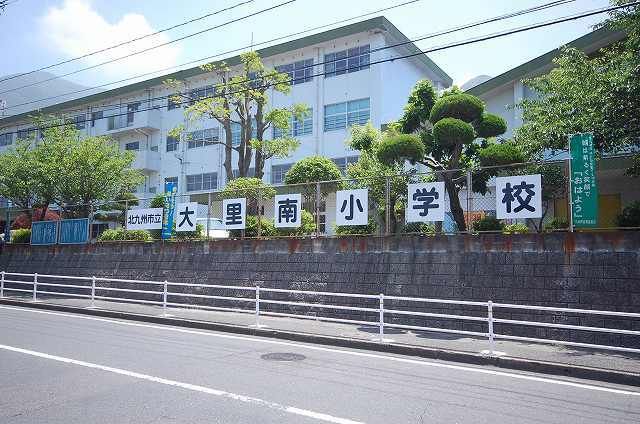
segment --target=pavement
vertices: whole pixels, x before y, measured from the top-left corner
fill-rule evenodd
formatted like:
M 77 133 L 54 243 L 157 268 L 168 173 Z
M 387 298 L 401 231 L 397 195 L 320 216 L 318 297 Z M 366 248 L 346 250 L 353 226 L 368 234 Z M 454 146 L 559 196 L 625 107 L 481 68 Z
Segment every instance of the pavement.
M 636 354 L 572 347 L 550 344 L 497 340 L 494 349 L 502 353 L 498 365 L 538 371 L 640 385 L 640 355 Z M 443 333 L 414 331 L 386 328 L 384 346 L 389 347 L 398 347 L 401 353 L 403 347 L 413 348 L 415 354 L 420 355 L 419 349 L 429 350 L 424 356 L 476 363 L 484 363 L 479 356 L 490 347 L 486 339 Z M 349 346 L 349 342 L 378 342 L 378 327 L 372 327 L 315 320 L 277 317 L 261 315 L 259 324 L 269 331 L 263 335 L 270 336 L 305 335 L 331 338 L 330 343 Z M 201 322 L 225 325 L 230 330 L 254 327 L 256 320 L 252 309 L 245 313 L 179 308 L 167 308 L 168 315 L 173 318 L 186 320 L 185 325 L 189 326 L 189 322 Z M 95 301 L 97 311 L 116 311 L 140 316 L 157 317 L 162 316 L 161 306 L 107 301 Z M 89 306 L 89 300 L 42 296 L 43 301 L 47 304 L 83 308 Z M 303 337 L 298 340 L 323 342 L 323 340 Z M 528 366 L 532 363 L 551 365 L 548 367 L 536 367 Z M 585 372 L 573 372 L 572 368 L 584 368 Z M 445 351 L 448 355 L 437 354 Z M 343 340 L 347 343 L 335 343 Z M 623 377 L 618 379 L 616 373 Z
M 463 364 L 398 355 L 218 332 L 13 306 L 0 305 L 0 422 L 5 423 L 340 423 L 614 423 L 640 422 L 640 389 L 634 387 Z

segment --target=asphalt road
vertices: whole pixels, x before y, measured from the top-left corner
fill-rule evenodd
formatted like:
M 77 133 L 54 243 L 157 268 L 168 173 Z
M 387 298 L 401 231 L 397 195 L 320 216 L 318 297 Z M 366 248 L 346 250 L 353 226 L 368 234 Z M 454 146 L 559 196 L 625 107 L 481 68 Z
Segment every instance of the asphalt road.
M 0 306 L 0 423 L 345 423 L 364 422 L 373 423 L 640 423 L 640 389 L 572 379 L 567 379 L 362 351 L 187 329 L 28 309 Z

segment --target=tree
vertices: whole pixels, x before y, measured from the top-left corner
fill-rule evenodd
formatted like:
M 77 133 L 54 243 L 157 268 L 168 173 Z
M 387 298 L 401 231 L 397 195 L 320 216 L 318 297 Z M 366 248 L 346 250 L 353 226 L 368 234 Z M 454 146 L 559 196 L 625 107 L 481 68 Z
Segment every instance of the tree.
M 554 60 L 555 68 L 545 75 L 522 81 L 526 86 L 537 93 L 537 97 L 525 99 L 515 106 L 522 110 L 524 123 L 516 132 L 516 141 L 525 147 L 529 154 L 539 154 L 546 149 L 567 149 L 568 135 L 579 132 L 593 132 L 596 150 L 600 153 L 623 152 L 640 146 L 640 7 L 633 6 L 614 12 L 604 25 L 612 29 L 625 31 L 628 35 L 626 39 L 602 49 L 595 55 L 589 56 L 578 49 L 564 48 L 560 56 Z M 615 1 L 617 5 L 628 1 Z
M 449 196 L 450 208 L 459 231 L 466 231 L 466 225 L 464 213 L 460 203 L 459 194 L 466 181 L 465 171 L 477 165 L 483 152 L 487 162 L 496 152 L 502 156 L 502 151 L 511 147 L 498 145 L 493 139 L 506 131 L 506 122 L 496 115 L 485 113 L 482 101 L 476 97 L 462 92 L 456 87 L 438 97 L 430 81 L 426 80 L 419 82 L 411 93 L 404 114 L 397 124 L 402 134 L 390 134 L 383 139 L 375 153 L 379 161 L 387 165 L 402 165 L 406 160 L 412 164 L 421 163 L 436 172 L 438 181 L 443 181 Z M 486 181 L 479 183 L 479 188 L 486 190 Z M 484 150 L 490 147 L 494 152 Z
M 286 174 L 284 180 L 287 185 L 298 184 L 306 184 L 300 188 L 304 192 L 309 196 L 316 192 L 316 186 L 308 183 L 324 182 L 328 182 L 320 185 L 321 194 L 325 194 L 340 189 L 343 185 L 343 176 L 337 165 L 331 160 L 322 156 L 310 156 L 295 163 Z
M 229 182 L 223 189 L 220 194 L 222 199 L 247 198 L 247 215 L 258 215 L 258 205 L 257 200 L 259 196 L 262 199 L 269 199 L 275 197 L 276 191 L 271 185 L 264 183 L 260 178 L 240 177 Z
M 373 208 L 377 211 L 379 222 L 384 222 L 384 216 L 387 204 L 386 191 L 386 182 L 388 178 L 390 183 L 389 198 L 390 218 L 389 229 L 393 234 L 400 228 L 398 224 L 402 221 L 404 201 L 406 200 L 406 188 L 410 180 L 410 176 L 404 173 L 402 164 L 387 165 L 379 161 L 376 155 L 377 150 L 383 138 L 383 134 L 369 123 L 363 126 L 352 126 L 349 140 L 345 143 L 351 148 L 361 152 L 357 162 L 348 166 L 346 173 L 349 178 L 349 187 L 356 188 L 369 188 L 369 198 Z M 362 231 L 369 231 L 369 228 Z
M 201 67 L 204 71 L 214 73 L 221 83 L 214 85 L 213 95 L 200 97 L 196 94 L 191 96 L 180 94 L 173 97 L 172 101 L 178 103 L 185 102 L 185 97 L 190 104 L 184 112 L 188 122 L 192 123 L 205 119 L 215 119 L 221 126 L 225 136 L 213 143 L 224 147 L 224 164 L 227 181 L 233 180 L 232 155 L 236 152 L 239 177 L 247 177 L 253 160 L 255 167 L 255 178 L 263 178 L 265 161 L 271 157 L 282 158 L 288 157 L 299 145 L 299 141 L 289 135 L 290 121 L 295 118 L 301 120 L 309 113 L 307 106 L 299 103 L 287 108 L 268 109 L 269 100 L 268 93 L 272 88 L 275 92 L 287 94 L 291 91 L 289 75 L 265 68 L 257 52 L 249 52 L 240 55 L 241 69 L 239 74 L 232 76 L 230 68 L 224 62 L 220 64 L 210 63 Z M 164 82 L 170 88 L 185 92 L 185 82 L 168 80 Z M 184 126 L 179 126 L 171 131 L 172 135 L 184 140 L 187 133 Z M 273 128 L 280 130 L 283 135 L 270 140 L 265 137 L 268 130 Z M 234 124 L 240 127 L 240 135 L 238 144 L 233 143 L 232 131 Z

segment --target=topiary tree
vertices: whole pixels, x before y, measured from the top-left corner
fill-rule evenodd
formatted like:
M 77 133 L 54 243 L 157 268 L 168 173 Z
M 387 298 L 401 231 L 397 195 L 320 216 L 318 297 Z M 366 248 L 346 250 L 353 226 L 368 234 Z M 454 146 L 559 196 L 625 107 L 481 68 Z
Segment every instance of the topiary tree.
M 343 185 L 342 181 L 343 177 L 341 172 L 337 165 L 331 160 L 322 156 L 310 156 L 295 163 L 286 174 L 284 180 L 286 184 L 303 184 L 328 181 L 332 183 L 326 183 L 321 185 L 321 193 L 326 193 L 340 189 Z M 316 189 L 315 185 L 302 187 L 303 192 L 310 192 L 315 193 Z
M 430 81 L 424 80 L 417 84 L 411 94 L 403 116 L 398 123 L 403 135 L 391 135 L 384 138 L 376 154 L 379 160 L 387 165 L 401 164 L 408 160 L 411 164 L 422 164 L 437 172 L 438 180 L 444 182 L 448 195 L 451 210 L 459 231 L 467 230 L 463 208 L 460 206 L 459 193 L 466 183 L 465 170 L 479 164 L 481 155 L 488 163 L 498 152 L 501 157 L 509 156 L 502 151 L 511 147 L 499 147 L 494 138 L 506 132 L 506 122 L 498 116 L 485 113 L 483 102 L 477 97 L 464 93 L 455 88 L 438 97 Z M 480 180 L 476 188 L 486 190 L 487 178 Z

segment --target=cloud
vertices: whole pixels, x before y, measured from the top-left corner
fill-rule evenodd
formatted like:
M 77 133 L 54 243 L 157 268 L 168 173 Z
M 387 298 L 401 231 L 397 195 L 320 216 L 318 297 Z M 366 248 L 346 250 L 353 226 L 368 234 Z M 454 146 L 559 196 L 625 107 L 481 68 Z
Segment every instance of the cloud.
M 66 57 L 75 57 L 157 31 L 150 24 L 143 15 L 131 13 L 123 15 L 116 23 L 110 23 L 91 7 L 90 0 L 65 0 L 61 7 L 51 7 L 41 19 L 41 29 L 47 43 Z M 176 44 L 156 49 L 98 68 L 101 75 L 108 74 L 109 77 L 125 77 L 166 67 L 176 65 L 180 50 Z M 167 34 L 163 33 L 139 41 L 82 59 L 84 65 L 93 65 L 169 41 Z M 80 61 L 66 67 L 65 71 L 76 70 Z

